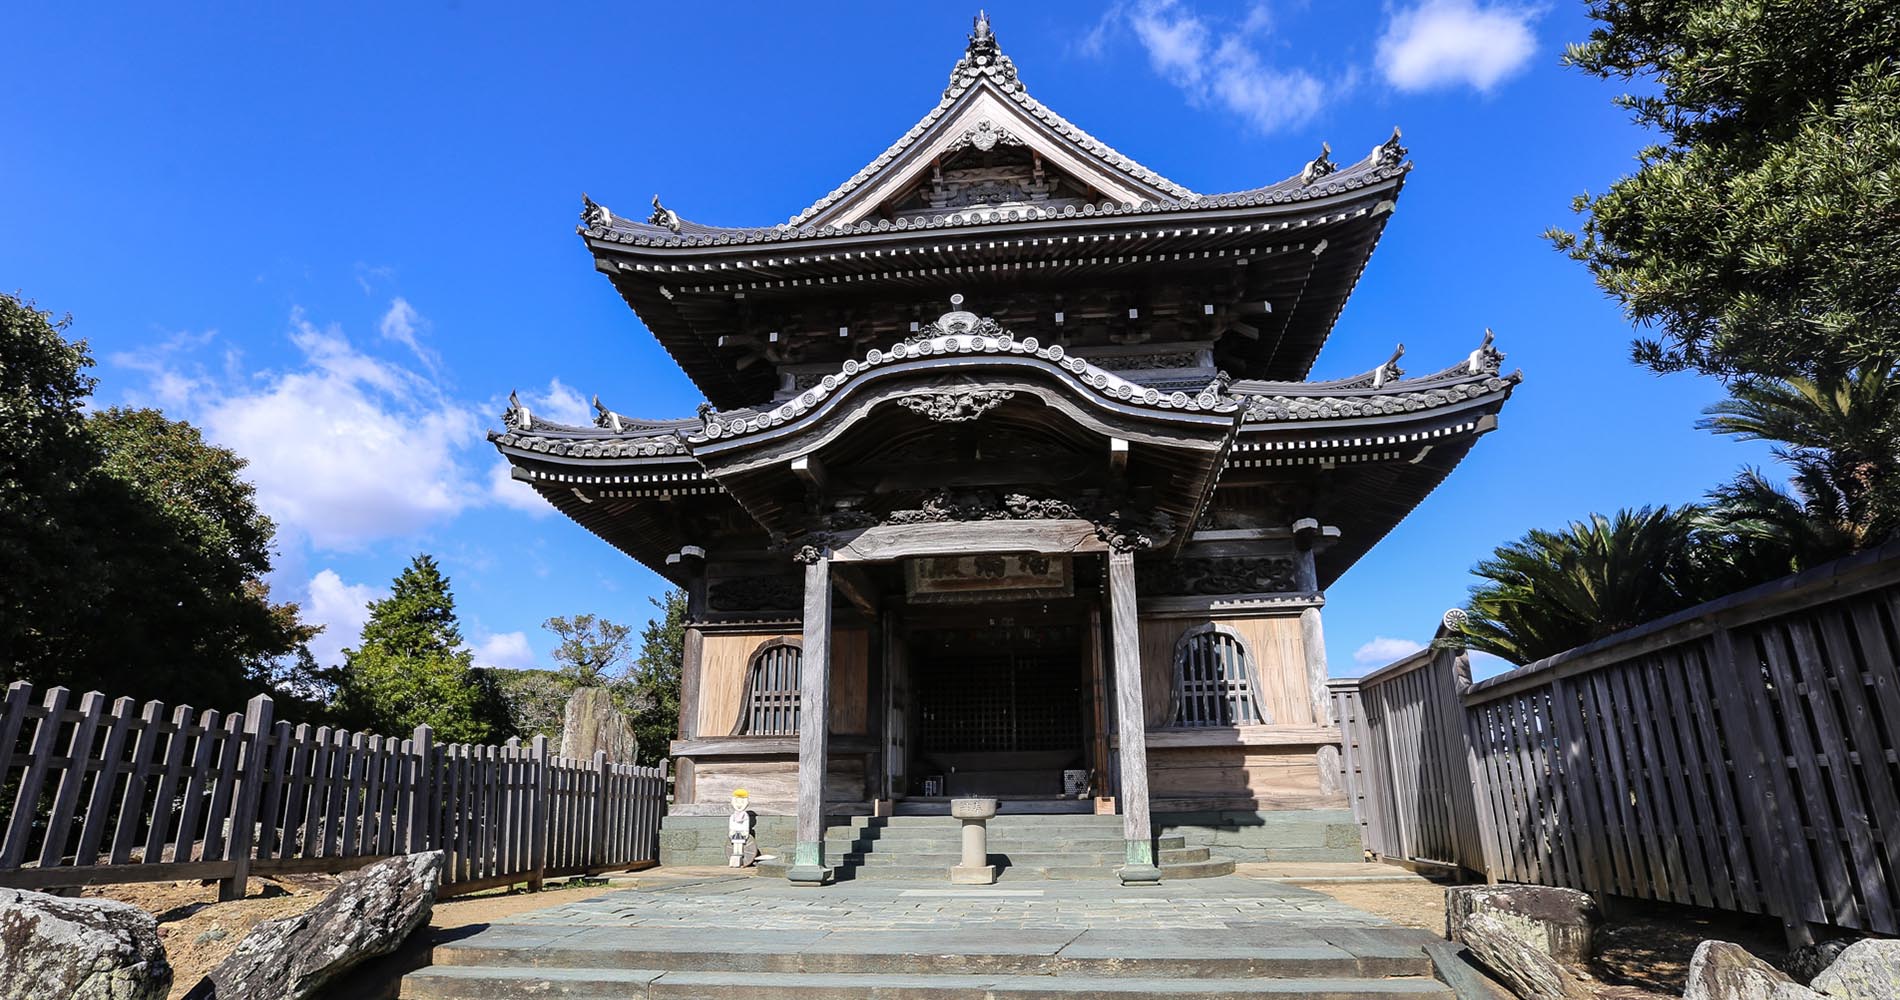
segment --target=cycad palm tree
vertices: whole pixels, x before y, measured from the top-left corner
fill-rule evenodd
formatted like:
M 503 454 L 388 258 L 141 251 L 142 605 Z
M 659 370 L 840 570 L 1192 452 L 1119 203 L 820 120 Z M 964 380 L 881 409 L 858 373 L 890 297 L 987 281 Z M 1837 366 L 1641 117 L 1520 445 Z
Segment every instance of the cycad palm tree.
M 1833 377 L 1743 380 L 1731 387 L 1731 398 L 1708 408 L 1698 426 L 1741 439 L 1775 441 L 1774 455 L 1791 467 L 1788 491 L 1777 488 L 1756 470 L 1745 469 L 1734 482 L 1713 491 L 1700 529 L 1732 550 L 1738 568 L 1753 567 L 1770 574 L 1750 582 L 1799 570 L 1885 541 L 1900 523 L 1900 383 L 1891 364 L 1873 364 Z
M 1695 508 L 1645 508 L 1619 510 L 1612 518 L 1597 513 L 1560 531 L 1533 530 L 1517 541 L 1501 546 L 1473 572 L 1484 580 L 1471 590 L 1465 644 L 1521 664 L 1540 659 L 1693 605 L 1703 598 L 1692 556 Z

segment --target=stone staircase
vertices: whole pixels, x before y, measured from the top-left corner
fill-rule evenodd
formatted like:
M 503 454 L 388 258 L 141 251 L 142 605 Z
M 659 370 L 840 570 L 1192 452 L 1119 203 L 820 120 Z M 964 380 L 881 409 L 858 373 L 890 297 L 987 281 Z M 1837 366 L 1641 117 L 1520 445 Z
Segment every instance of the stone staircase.
M 1111 880 L 1125 860 L 1122 817 L 1110 815 L 1004 815 L 988 820 L 990 863 L 999 866 L 999 883 L 1031 879 Z M 943 816 L 902 816 L 894 817 L 861 817 L 826 829 L 826 860 L 838 880 L 867 879 L 946 881 L 949 868 L 960 860 L 960 821 Z M 1158 837 L 1156 859 L 1164 880 L 1205 878 L 1233 873 L 1232 860 L 1212 858 L 1207 847 L 1188 847 L 1181 836 Z M 759 865 L 760 876 L 783 877 L 790 863 L 789 851 Z
M 409 974 L 399 995 L 406 1000 L 510 1000 L 547 997 L 676 1000 L 839 1000 L 865 998 L 916 1000 L 1047 1000 L 1051 998 L 1111 997 L 1126 1000 L 1275 998 L 1317 1000 L 1454 1000 L 1454 993 L 1433 976 L 1433 964 L 1421 945 L 1406 938 L 1353 929 L 1247 928 L 1223 931 L 998 929 L 832 933 L 820 931 L 786 931 L 509 925 L 490 926 L 461 941 L 437 945 L 434 966 Z

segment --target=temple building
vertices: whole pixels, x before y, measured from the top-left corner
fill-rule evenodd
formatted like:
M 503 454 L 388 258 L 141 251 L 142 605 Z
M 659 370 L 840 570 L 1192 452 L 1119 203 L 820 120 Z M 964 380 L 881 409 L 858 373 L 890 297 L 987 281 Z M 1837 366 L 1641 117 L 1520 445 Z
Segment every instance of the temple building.
M 864 168 L 783 224 L 741 229 L 696 224 L 660 203 L 636 219 L 586 199 L 579 234 L 605 277 L 706 398 L 696 415 L 654 420 L 602 405 L 593 427 L 554 424 L 513 401 L 492 440 L 522 479 L 563 513 L 690 595 L 674 804 L 662 838 L 665 863 L 720 863 L 730 793 L 747 788 L 767 850 L 787 850 L 792 881 L 825 882 L 837 874 L 824 831 L 853 817 L 945 813 L 953 796 L 997 797 L 1005 813 L 1102 815 L 1125 843 L 1124 883 L 1170 876 L 1157 837 L 1187 838 L 1228 857 L 1359 858 L 1328 707 L 1321 621 L 1325 591 L 1439 484 L 1497 420 L 1520 375 L 1503 373 L 1489 333 L 1427 375 L 1407 377 L 1398 351 L 1357 378 L 1305 381 L 1393 213 L 1411 166 L 1397 132 L 1355 159 L 1321 154 L 1274 183 L 1233 193 L 1197 194 L 1107 146 L 1032 97 L 981 16 L 936 106 Z M 1273 832 L 1298 828 L 1326 833 L 1276 856 Z M 605 396 L 639 414 L 639 385 Z

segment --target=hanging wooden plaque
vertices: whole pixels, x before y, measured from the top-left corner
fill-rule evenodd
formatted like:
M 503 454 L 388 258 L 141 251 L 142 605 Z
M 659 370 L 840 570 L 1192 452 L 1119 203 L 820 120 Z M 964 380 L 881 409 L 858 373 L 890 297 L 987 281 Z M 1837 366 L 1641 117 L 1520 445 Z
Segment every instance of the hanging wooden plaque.
M 907 561 L 907 593 L 912 600 L 922 602 L 976 601 L 999 598 L 1028 599 L 1067 597 L 1074 593 L 1069 557 L 1043 554 L 983 554 L 918 558 Z

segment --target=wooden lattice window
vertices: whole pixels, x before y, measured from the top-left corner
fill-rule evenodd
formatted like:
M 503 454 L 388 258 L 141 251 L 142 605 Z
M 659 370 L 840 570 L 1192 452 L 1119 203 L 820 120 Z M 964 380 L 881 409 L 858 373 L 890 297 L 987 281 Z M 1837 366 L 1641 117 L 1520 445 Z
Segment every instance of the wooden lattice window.
M 1253 659 L 1245 639 L 1233 628 L 1217 623 L 1208 623 L 1189 628 L 1176 643 L 1173 667 L 1173 724 L 1188 727 L 1265 724 L 1272 721 L 1259 700 Z
M 742 711 L 733 735 L 785 736 L 798 734 L 799 724 L 802 649 L 800 641 L 795 639 L 772 639 L 763 644 L 753 653 L 748 670 Z

